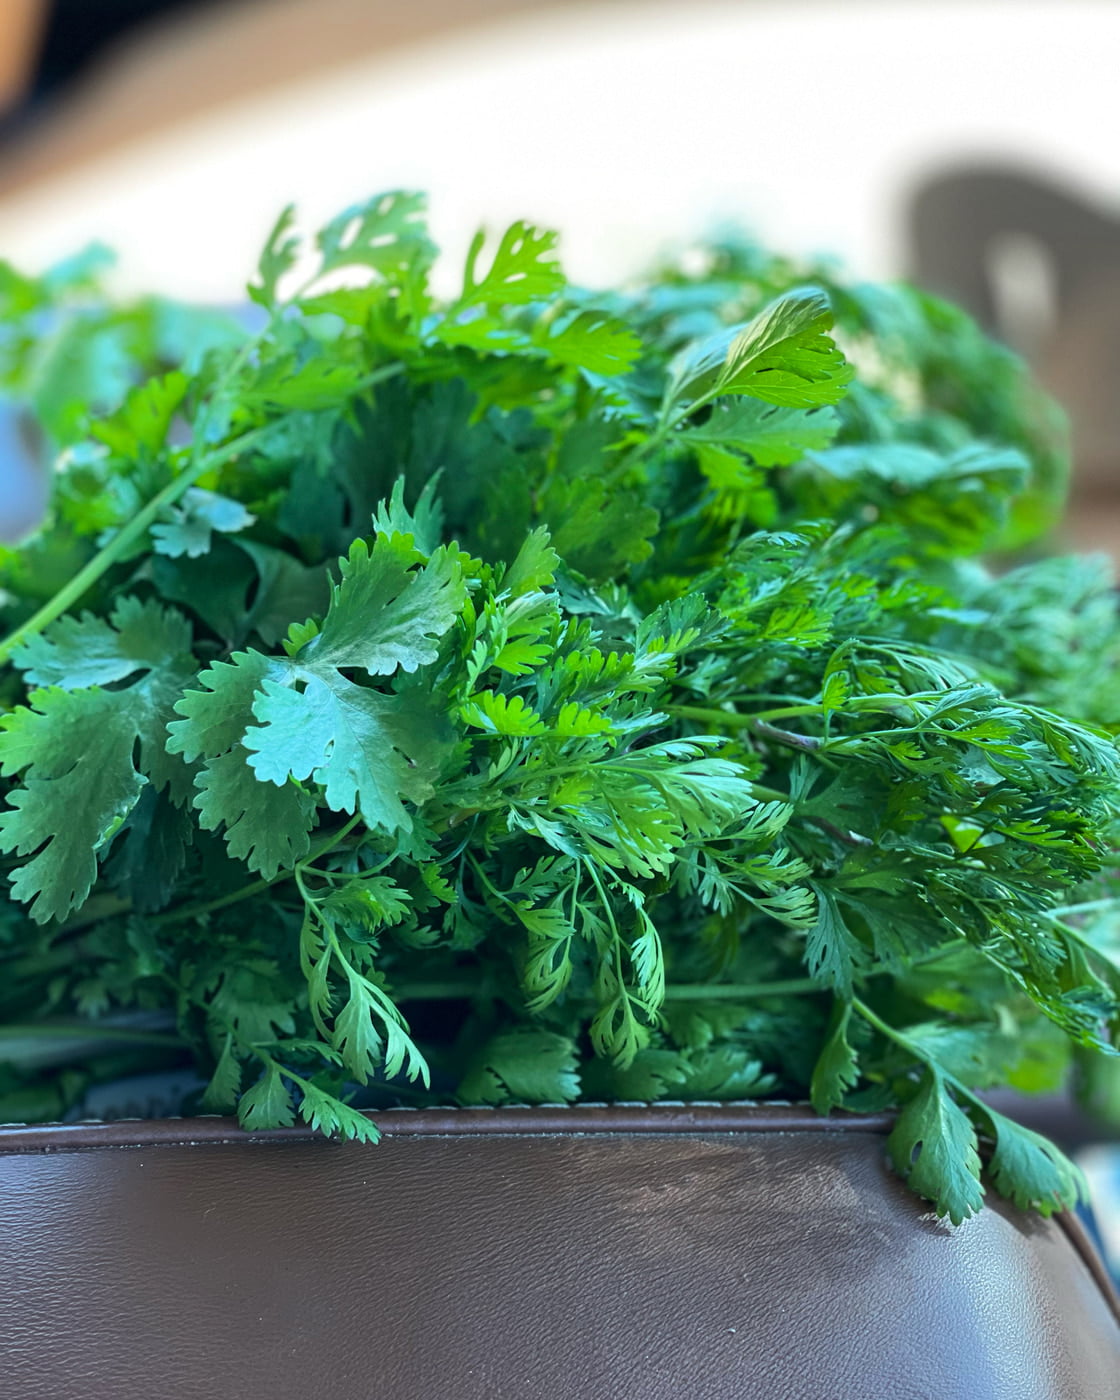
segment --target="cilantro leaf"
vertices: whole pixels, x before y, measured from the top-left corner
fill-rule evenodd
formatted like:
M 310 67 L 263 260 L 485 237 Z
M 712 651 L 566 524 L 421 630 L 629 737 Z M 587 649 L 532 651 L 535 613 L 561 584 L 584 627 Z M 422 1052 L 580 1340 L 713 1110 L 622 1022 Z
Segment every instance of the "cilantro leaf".
M 155 552 L 174 558 L 184 555 L 194 559 L 209 551 L 213 532 L 233 533 L 245 529 L 254 522 L 255 517 L 238 502 L 194 486 L 184 493 L 182 505 L 168 508 L 168 519 L 151 526 Z
M 359 812 L 368 826 L 385 830 L 412 830 L 412 819 L 404 803 L 421 804 L 433 794 L 447 745 L 446 724 L 435 712 L 399 696 L 385 694 L 356 685 L 333 671 L 320 675 L 304 671 L 299 674 L 300 689 L 264 680 L 261 694 L 251 709 L 259 724 L 246 730 L 242 743 L 250 751 L 249 764 L 260 781 L 283 786 L 291 779 L 312 779 L 323 787 L 326 804 L 336 812 Z
M 399 668 L 410 673 L 434 661 L 438 653 L 435 643 L 450 629 L 466 598 L 461 568 L 453 553 L 442 547 L 419 570 L 413 569 L 419 558 L 410 536 L 381 533 L 370 549 L 362 538 L 354 541 L 348 557 L 341 562 L 342 582 L 333 588 L 331 600 L 321 631 L 299 652 L 299 660 L 318 667 L 359 668 L 371 676 L 391 674 Z
M 822 1115 L 842 1105 L 846 1093 L 856 1086 L 859 1079 L 859 1061 L 847 1037 L 852 1011 L 851 1002 L 837 1001 L 834 1005 L 827 1035 L 814 1068 L 811 1082 L 810 1097 L 815 1110 Z
M 249 765 L 249 753 L 239 747 L 207 760 L 195 780 L 199 791 L 194 801 L 202 830 L 212 831 L 224 824 L 229 853 L 269 880 L 282 868 L 291 868 L 308 852 L 315 811 L 314 797 L 292 782 L 276 788 L 260 780 Z
M 13 896 L 31 905 L 31 914 L 39 923 L 62 918 L 84 903 L 97 877 L 97 854 L 105 847 L 137 801 L 145 781 L 131 761 L 136 739 L 135 724 L 114 693 L 98 690 L 69 692 L 55 688 L 32 692 L 30 708 L 20 707 L 0 721 L 0 773 L 8 775 L 27 767 L 23 787 L 8 795 L 9 809 L 0 814 L 0 849 L 23 856 L 39 852 L 16 871 L 10 883 Z
M 903 1108 L 886 1146 L 895 1168 L 916 1192 L 933 1202 L 938 1215 L 947 1215 L 955 1225 L 982 1209 L 984 1191 L 980 1181 L 980 1163 L 975 1132 L 966 1112 L 954 1100 L 940 1072 L 932 1066 L 925 1067 L 917 1091 Z

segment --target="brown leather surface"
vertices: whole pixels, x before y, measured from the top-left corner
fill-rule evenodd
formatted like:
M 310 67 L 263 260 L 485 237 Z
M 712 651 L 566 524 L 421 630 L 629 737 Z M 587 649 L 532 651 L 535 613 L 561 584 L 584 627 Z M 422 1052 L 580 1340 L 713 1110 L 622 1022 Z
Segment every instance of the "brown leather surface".
M 935 1221 L 883 1166 L 881 1120 L 812 1120 L 796 1109 L 689 1108 L 381 1113 L 386 1139 L 376 1148 L 242 1133 L 222 1120 L 0 1131 L 0 1394 L 13 1400 L 203 1400 L 491 1400 L 725 1400 L 1114 1400 L 1120 1393 L 1120 1328 L 1098 1280 L 1065 1228 L 996 1206 L 957 1230 Z

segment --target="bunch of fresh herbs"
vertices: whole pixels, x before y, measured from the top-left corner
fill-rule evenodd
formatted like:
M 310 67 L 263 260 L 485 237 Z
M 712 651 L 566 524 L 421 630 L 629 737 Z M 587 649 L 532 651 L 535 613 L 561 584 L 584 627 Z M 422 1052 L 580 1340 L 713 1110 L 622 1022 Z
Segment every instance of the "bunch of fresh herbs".
M 899 1108 L 889 1152 L 902 1176 L 956 1222 L 980 1208 L 984 1185 L 1046 1214 L 1076 1201 L 1080 1176 L 1053 1145 L 987 1106 L 985 1087 L 1054 1088 L 1067 1072 L 1071 1044 L 1110 1053 L 1120 1022 L 1120 973 L 1108 947 L 1112 839 L 1120 787 L 1117 617 L 1106 568 L 1053 558 L 996 571 L 978 559 L 1022 546 L 1050 525 L 1063 483 L 1061 422 L 1011 357 L 955 310 L 912 290 L 847 286 L 730 238 L 715 241 L 636 289 L 595 296 L 566 283 L 549 234 L 523 224 L 472 244 L 458 296 L 435 300 L 422 199 L 393 192 L 344 213 L 307 241 L 284 213 L 252 283 L 253 324 L 153 300 L 119 307 L 100 294 L 95 258 L 34 278 L 1 270 L 0 380 L 56 460 L 49 518 L 30 540 L 0 552 L 3 903 L 0 907 L 0 1116 L 54 1118 L 80 1106 L 91 1085 L 147 1067 L 195 1063 L 208 1081 L 199 1106 L 262 1129 L 303 1119 L 328 1133 L 375 1139 L 367 1108 L 395 1104 L 809 1098 L 818 1111 Z

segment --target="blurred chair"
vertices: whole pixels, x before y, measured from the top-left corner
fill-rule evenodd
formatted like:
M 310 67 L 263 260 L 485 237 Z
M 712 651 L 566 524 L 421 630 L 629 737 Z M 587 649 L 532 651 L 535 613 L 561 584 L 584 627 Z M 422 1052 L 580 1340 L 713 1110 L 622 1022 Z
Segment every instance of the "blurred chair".
M 1071 416 L 1075 479 L 1066 534 L 1080 546 L 1102 547 L 1120 557 L 1120 209 L 1110 210 L 1040 175 L 993 165 L 952 168 L 928 180 L 912 198 L 908 214 L 911 275 L 916 282 L 963 305 L 988 329 L 1022 353 Z

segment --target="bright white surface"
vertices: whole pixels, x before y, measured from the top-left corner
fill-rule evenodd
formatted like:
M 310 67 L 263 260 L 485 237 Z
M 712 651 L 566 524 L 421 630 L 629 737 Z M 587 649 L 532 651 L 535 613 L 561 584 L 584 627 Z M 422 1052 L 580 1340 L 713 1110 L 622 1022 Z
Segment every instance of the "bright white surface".
M 473 226 L 523 216 L 563 230 L 565 263 L 576 279 L 600 284 L 639 270 L 665 241 L 697 233 L 710 220 L 731 215 L 790 251 L 834 250 L 862 274 L 887 275 L 901 267 L 899 216 L 908 191 L 926 168 L 959 158 L 993 156 L 1042 165 L 1099 195 L 1120 197 L 1120 126 L 1114 70 L 1120 50 L 1120 5 L 1084 0 L 940 0 L 940 4 L 854 0 L 730 3 L 695 0 L 687 6 L 629 5 L 567 9 L 355 64 L 166 132 L 0 205 L 0 254 L 33 268 L 98 237 L 121 252 L 120 285 L 219 300 L 236 300 L 274 213 L 292 198 L 310 223 L 380 189 L 399 185 L 431 191 L 435 233 L 457 261 Z

